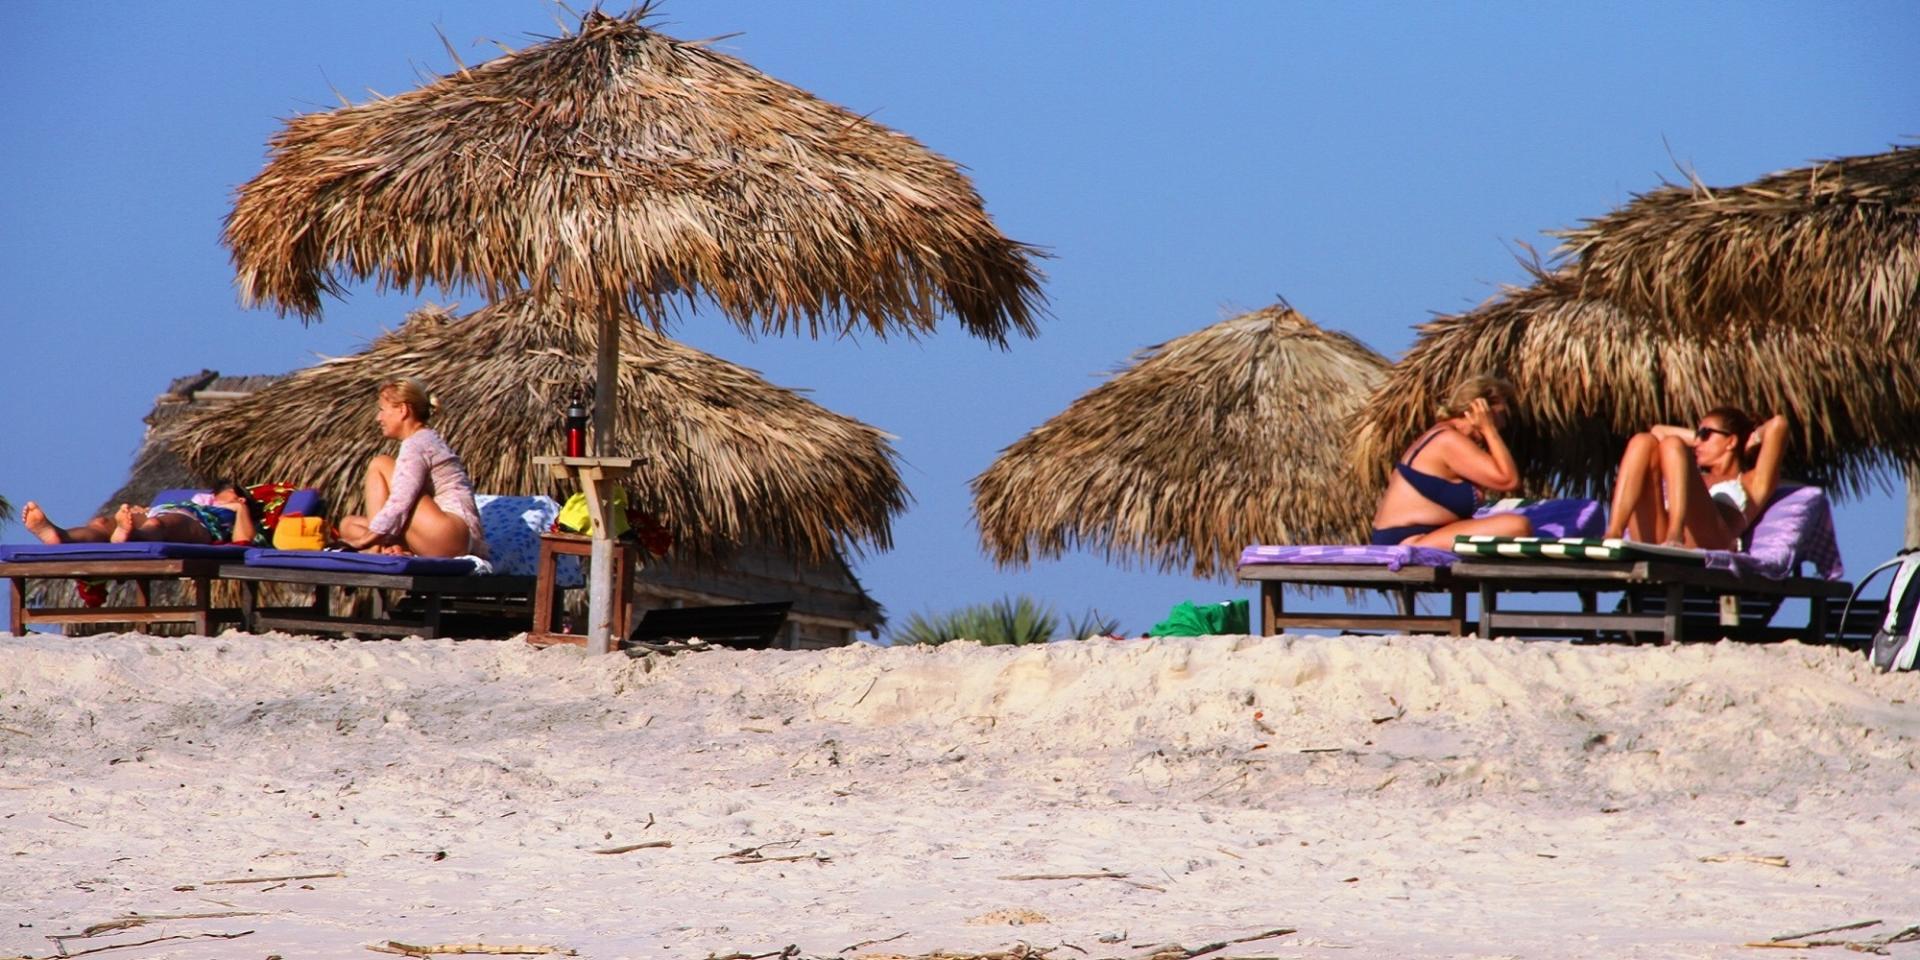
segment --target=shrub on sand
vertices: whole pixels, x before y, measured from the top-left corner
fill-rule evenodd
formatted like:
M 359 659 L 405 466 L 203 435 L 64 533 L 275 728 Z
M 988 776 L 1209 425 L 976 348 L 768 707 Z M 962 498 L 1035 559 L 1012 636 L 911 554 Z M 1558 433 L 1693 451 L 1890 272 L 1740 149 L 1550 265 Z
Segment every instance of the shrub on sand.
M 1021 645 L 1047 642 L 1065 635 L 1076 639 L 1113 633 L 1119 624 L 1092 610 L 1068 623 L 1068 631 L 1063 635 L 1060 619 L 1052 608 L 1023 595 L 965 607 L 942 613 L 916 613 L 909 616 L 905 624 L 891 632 L 891 642 L 896 645 L 919 644 L 935 645 L 958 639 L 974 640 L 984 645 Z

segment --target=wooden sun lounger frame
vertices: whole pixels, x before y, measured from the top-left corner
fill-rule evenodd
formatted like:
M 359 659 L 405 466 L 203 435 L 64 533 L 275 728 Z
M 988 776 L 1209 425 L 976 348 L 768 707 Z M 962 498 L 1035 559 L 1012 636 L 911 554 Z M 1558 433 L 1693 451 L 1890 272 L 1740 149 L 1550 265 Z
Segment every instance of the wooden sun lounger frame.
M 1686 626 L 1685 601 L 1689 594 L 1728 597 L 1802 598 L 1809 600 L 1809 620 L 1805 628 L 1777 628 L 1769 624 L 1756 631 L 1733 626 L 1744 639 L 1778 639 L 1791 636 L 1818 643 L 1828 637 L 1829 611 L 1836 600 L 1844 601 L 1853 589 L 1851 583 L 1799 576 L 1776 580 L 1662 560 L 1598 561 L 1542 559 L 1515 560 L 1463 558 L 1452 567 L 1455 579 L 1476 585 L 1480 596 L 1480 626 L 1483 637 L 1529 633 L 1575 633 L 1590 637 L 1602 632 L 1658 634 L 1663 643 L 1681 641 Z M 1582 598 L 1581 612 L 1501 609 L 1501 595 L 1515 593 L 1576 593 Z M 1597 611 L 1594 596 L 1607 592 L 1622 592 L 1629 610 Z M 1639 594 L 1657 590 L 1663 599 L 1659 613 L 1633 609 Z
M 447 635 L 448 616 L 458 613 L 479 613 L 497 621 L 508 633 L 528 630 L 532 626 L 535 585 L 534 577 L 490 575 L 440 576 L 392 574 L 249 565 L 228 562 L 220 565 L 217 577 L 238 582 L 241 590 L 240 620 L 249 632 L 272 630 L 301 633 L 439 637 Z M 270 608 L 259 606 L 259 586 L 266 583 L 313 587 L 315 598 L 308 607 Z M 373 609 L 369 617 L 332 616 L 329 605 L 333 588 L 371 588 Z M 394 609 L 386 603 L 384 590 L 399 590 L 420 601 L 421 609 L 417 615 Z
M 215 558 L 129 558 L 85 560 L 48 560 L 0 563 L 0 576 L 11 583 L 11 622 L 14 633 L 23 634 L 35 624 L 88 624 L 125 623 L 137 626 L 173 622 L 190 623 L 195 633 L 210 636 L 218 625 L 241 620 L 239 611 L 211 606 L 211 581 L 218 578 L 223 561 Z M 134 582 L 137 598 L 136 604 L 119 606 L 31 608 L 26 604 L 27 586 L 33 580 L 99 579 Z M 152 583 L 174 579 L 188 584 L 189 602 L 179 605 L 156 605 L 152 599 Z
M 1444 566 L 1403 565 L 1397 572 L 1381 564 L 1255 564 L 1238 566 L 1238 579 L 1260 583 L 1260 630 L 1268 637 L 1293 627 L 1426 633 L 1462 636 L 1472 633 L 1473 625 L 1466 617 L 1466 593 L 1469 587 Z M 1396 614 L 1289 611 L 1284 606 L 1284 586 L 1293 585 L 1379 591 L 1395 599 Z M 1414 603 L 1420 594 L 1447 594 L 1450 603 L 1445 615 L 1420 615 Z

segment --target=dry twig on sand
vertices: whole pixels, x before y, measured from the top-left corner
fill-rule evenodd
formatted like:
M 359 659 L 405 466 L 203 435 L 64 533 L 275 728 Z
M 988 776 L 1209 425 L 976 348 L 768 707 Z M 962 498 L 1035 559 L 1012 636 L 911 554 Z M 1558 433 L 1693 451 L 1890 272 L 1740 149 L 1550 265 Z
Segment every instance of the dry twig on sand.
M 490 945 L 481 943 L 416 945 L 388 939 L 384 944 L 370 944 L 365 948 L 371 951 L 409 956 L 422 957 L 440 954 L 531 955 L 550 955 L 573 956 L 577 953 L 571 949 L 548 945 Z
M 894 941 L 909 936 L 911 932 L 902 932 L 891 937 L 866 940 L 842 948 L 838 953 L 843 954 L 866 947 Z
M 591 852 L 596 854 L 611 855 L 622 854 L 642 849 L 669 848 L 673 846 L 672 842 L 663 840 L 634 843 L 593 850 Z
M 794 846 L 801 842 L 800 838 L 786 841 L 776 841 L 752 847 L 737 849 L 712 859 L 715 860 L 730 860 L 736 863 L 751 864 L 757 863 L 811 861 L 823 864 L 831 862 L 831 858 L 817 853 L 812 853 L 778 856 L 768 856 L 761 852 L 770 847 Z
M 217 885 L 282 882 L 326 878 L 339 878 L 347 876 L 342 872 L 329 872 L 297 875 L 271 876 L 226 879 L 202 881 L 200 885 Z
M 214 919 L 262 915 L 258 912 L 229 911 L 225 912 L 178 914 L 135 915 L 90 925 L 77 934 L 52 935 L 47 938 L 59 944 L 66 940 L 89 938 L 103 934 L 125 930 L 155 922 L 191 919 Z
M 42 960 L 61 960 L 109 951 L 171 941 L 202 939 L 212 939 L 231 940 L 250 935 L 255 931 L 248 930 L 235 933 L 204 933 L 166 936 L 142 941 L 106 945 L 69 953 L 61 945 L 60 952 Z
M 1834 946 L 1843 947 L 1851 951 L 1881 955 L 1891 955 L 1885 947 L 1896 944 L 1920 942 L 1920 925 L 1910 926 L 1882 936 L 1860 940 L 1827 939 L 1821 940 L 1801 939 L 1821 933 L 1856 929 L 1877 924 L 1882 921 L 1872 920 L 1814 931 L 1803 934 L 1779 937 L 1763 942 L 1750 942 L 1742 945 L 1751 948 L 1789 949 L 1805 949 Z
M 1767 855 L 1728 854 L 1704 856 L 1698 858 L 1699 862 L 1708 863 L 1729 862 L 1740 861 L 1785 868 L 1790 866 L 1789 859 L 1783 856 Z
M 1111 871 L 1101 871 L 1092 873 L 1007 875 L 997 878 L 1002 880 L 1019 881 L 1054 880 L 1098 879 L 1117 880 L 1132 887 L 1166 893 L 1165 888 L 1132 880 L 1129 874 Z
M 1242 937 L 1210 943 L 1197 948 L 1185 948 L 1174 943 L 1158 948 L 1147 954 L 1141 956 L 1136 960 L 1186 960 L 1219 951 L 1233 945 L 1270 939 L 1295 933 L 1298 928 L 1280 927 Z

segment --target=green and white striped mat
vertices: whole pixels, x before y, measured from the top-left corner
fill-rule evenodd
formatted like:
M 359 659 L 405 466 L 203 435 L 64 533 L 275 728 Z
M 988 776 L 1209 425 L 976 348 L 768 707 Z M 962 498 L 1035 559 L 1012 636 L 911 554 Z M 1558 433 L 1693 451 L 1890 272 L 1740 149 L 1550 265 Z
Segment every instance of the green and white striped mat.
M 1704 565 L 1705 552 L 1695 549 L 1679 548 L 1629 541 L 1622 539 L 1480 536 L 1457 536 L 1452 551 L 1463 557 L 1539 558 L 1562 560 L 1627 561 L 1651 559 Z

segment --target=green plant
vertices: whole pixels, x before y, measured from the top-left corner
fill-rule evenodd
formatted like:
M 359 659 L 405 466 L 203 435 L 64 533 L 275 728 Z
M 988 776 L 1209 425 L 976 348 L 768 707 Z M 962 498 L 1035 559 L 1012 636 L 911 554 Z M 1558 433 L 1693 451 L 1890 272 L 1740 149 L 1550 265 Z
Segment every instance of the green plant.
M 910 615 L 903 625 L 891 631 L 890 640 L 895 645 L 921 644 L 935 645 L 957 639 L 973 640 L 984 645 L 1020 645 L 1042 643 L 1065 636 L 1077 639 L 1113 634 L 1119 627 L 1118 621 L 1104 616 L 1091 609 L 1079 617 L 1068 620 L 1063 631 L 1060 618 L 1051 607 L 1023 595 L 964 607 L 941 613 L 917 613 Z

